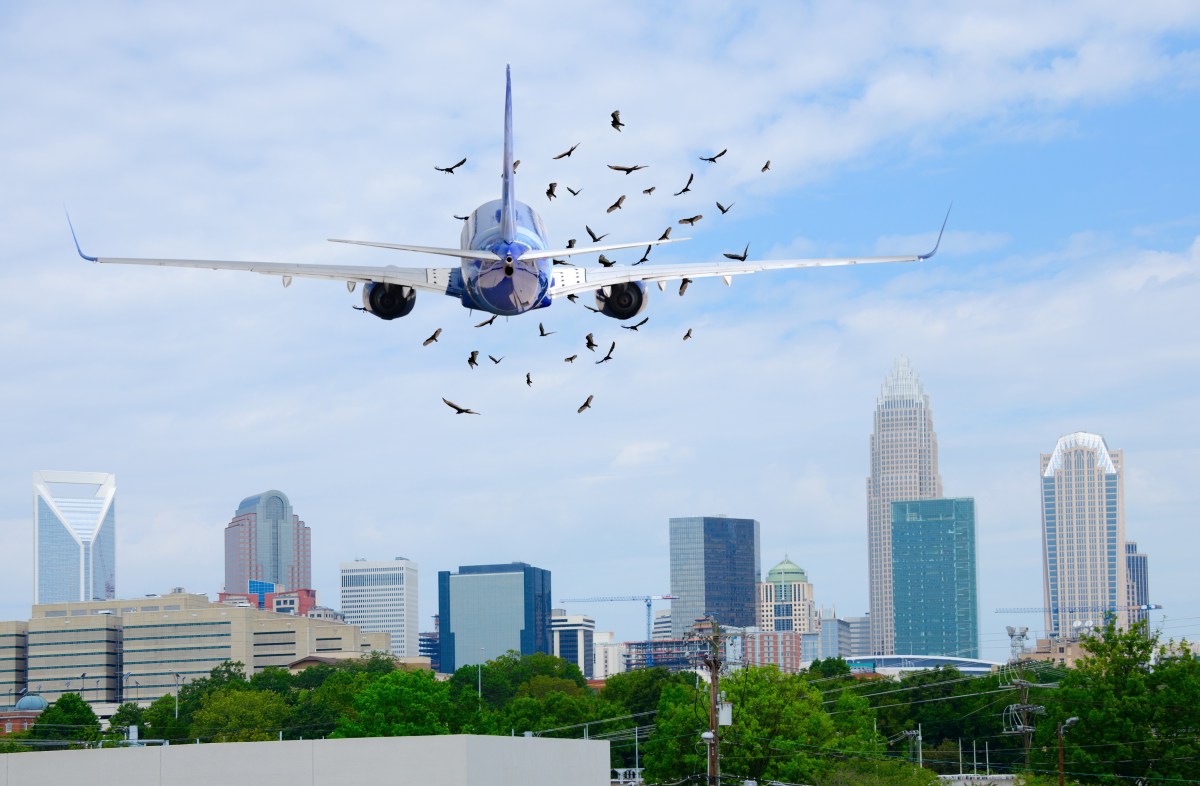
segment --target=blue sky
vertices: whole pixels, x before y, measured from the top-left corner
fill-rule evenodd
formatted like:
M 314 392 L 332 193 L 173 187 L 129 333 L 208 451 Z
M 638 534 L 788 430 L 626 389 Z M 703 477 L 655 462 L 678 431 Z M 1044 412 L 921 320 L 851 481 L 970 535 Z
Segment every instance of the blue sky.
M 1041 627 L 1040 617 L 1002 617 L 992 607 L 1042 603 L 1038 456 L 1071 430 L 1094 430 L 1126 453 L 1127 536 L 1150 554 L 1151 588 L 1166 635 L 1200 637 L 1200 607 L 1189 582 L 1197 520 L 1200 209 L 1195 131 L 1200 125 L 1200 8 L 1189 2 L 925 4 L 708 3 L 679 10 L 616 2 L 546 11 L 532 2 L 417 10 L 367 4 L 51 5 L 7 3 L 0 13 L 0 363 L 0 526 L 8 565 L 0 577 L 0 619 L 25 618 L 31 596 L 31 472 L 41 469 L 109 470 L 118 473 L 118 592 L 133 596 L 179 585 L 216 595 L 222 579 L 222 531 L 242 497 L 276 487 L 313 529 L 315 582 L 326 603 L 337 606 L 337 562 L 404 555 L 420 563 L 422 628 L 436 608 L 436 572 L 463 564 L 523 560 L 552 570 L 556 598 L 668 591 L 667 517 L 724 513 L 761 520 L 764 572 L 786 554 L 809 571 L 819 602 L 852 616 L 866 611 L 866 448 L 875 396 L 896 355 L 910 356 L 931 395 L 946 494 L 977 498 L 983 655 L 1003 658 L 1006 623 Z M 452 299 L 420 295 L 413 315 L 390 324 L 361 315 L 342 285 L 220 272 L 97 267 L 75 257 L 61 212 L 65 202 L 90 253 L 366 264 L 425 265 L 423 258 L 326 244 L 328 236 L 452 246 L 460 214 L 497 195 L 504 63 L 512 62 L 519 195 L 541 212 L 555 241 L 582 236 L 585 223 L 622 241 L 656 237 L 681 215 L 706 214 L 688 242 L 655 251 L 656 261 L 708 260 L 751 243 L 751 257 L 919 252 L 930 246 L 948 202 L 956 205 L 941 253 L 924 265 L 789 272 L 695 283 L 684 298 L 652 289 L 648 325 L 636 336 L 569 303 L 485 329 Z M 624 639 L 641 635 L 641 605 L 583 608 Z M 587 333 L 619 342 L 614 364 L 564 365 Z M 586 189 L 577 199 L 544 200 L 547 181 Z M 472 372 L 464 361 L 473 348 L 507 359 Z M 482 418 L 454 418 L 441 396 L 483 411 Z M 470 161 L 452 178 L 433 171 L 464 156 Z M 626 179 L 606 163 L 650 164 Z M 696 158 L 727 146 L 730 154 L 711 167 Z M 625 192 L 627 208 L 609 217 L 603 208 Z M 616 108 L 628 125 L 619 136 L 607 124 Z M 690 171 L 696 193 L 674 199 Z M 442 341 L 424 349 L 420 341 L 441 326 Z M 737 205 L 718 221 L 713 200 Z M 572 159 L 549 159 L 579 141 Z M 558 334 L 537 338 L 537 320 Z M 593 411 L 574 411 L 592 393 Z

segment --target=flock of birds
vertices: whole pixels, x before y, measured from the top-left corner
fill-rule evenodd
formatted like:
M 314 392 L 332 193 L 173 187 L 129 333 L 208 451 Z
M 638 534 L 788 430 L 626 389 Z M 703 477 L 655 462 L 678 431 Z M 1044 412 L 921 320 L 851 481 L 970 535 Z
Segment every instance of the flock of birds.
M 608 169 L 628 175 L 650 167 L 643 164 L 628 165 L 608 164 Z M 476 410 L 456 404 L 443 396 L 442 401 L 457 414 L 480 415 Z M 465 157 L 448 167 L 434 167 L 436 171 L 452 175 L 468 161 Z M 739 253 L 726 252 L 722 255 L 728 259 L 745 262 L 748 256 L 749 244 Z M 681 190 L 672 193 L 677 197 L 691 192 L 696 173 L 690 173 Z M 596 342 L 593 332 L 584 337 L 584 348 L 594 353 L 602 346 Z M 582 143 L 576 143 L 566 150 L 553 156 L 551 160 L 558 161 L 571 157 Z M 619 133 L 626 124 L 620 119 L 620 110 L 611 112 L 611 127 Z M 610 343 L 607 352 L 594 364 L 601 365 L 613 360 L 616 344 L 615 340 Z M 724 148 L 715 154 L 698 157 L 701 161 L 714 164 L 729 152 Z M 479 367 L 480 350 L 471 350 L 466 362 L 471 370 Z M 586 224 L 584 228 L 592 243 L 600 243 L 608 234 L 599 234 Z M 548 202 L 558 197 L 558 182 L 549 182 L 545 192 Z M 622 194 L 607 208 L 606 213 L 610 214 L 624 207 L 626 195 Z M 678 225 L 694 226 L 705 217 L 699 214 L 679 219 Z M 620 327 L 635 333 L 650 321 L 648 316 L 638 322 Z M 591 408 L 595 396 L 590 393 L 576 411 L 580 414 Z M 428 346 L 437 342 L 442 333 L 442 328 L 438 328 L 421 345 Z M 735 204 L 715 202 L 720 215 L 726 215 Z M 538 335 L 543 338 L 553 335 L 558 331 L 547 331 L 543 323 L 538 322 Z M 602 267 L 610 267 L 617 263 L 600 253 L 598 261 Z M 631 264 L 638 265 L 647 262 L 652 246 L 647 247 L 641 258 Z M 692 280 L 683 277 L 679 289 L 679 295 L 683 296 Z M 495 323 L 496 315 L 473 326 L 480 329 Z M 487 354 L 488 359 L 495 365 L 499 365 L 505 358 Z M 580 357 L 577 353 L 563 358 L 563 362 L 572 364 Z M 584 190 L 565 186 L 572 197 L 578 196 Z M 533 387 L 532 372 L 525 372 L 526 387 Z M 688 342 L 694 335 L 690 326 L 681 338 Z M 657 187 L 651 186 L 641 190 L 643 195 L 653 195 Z M 769 172 L 771 161 L 767 160 L 760 168 L 761 173 Z M 659 239 L 664 240 L 669 238 L 672 229 L 669 225 Z M 555 259 L 553 264 L 574 266 L 570 261 Z M 568 239 L 566 248 L 574 248 L 577 240 Z M 599 314 L 600 309 L 584 304 L 585 308 Z M 578 295 L 570 294 L 567 299 L 577 303 Z M 469 216 L 453 215 L 456 219 L 467 221 Z M 517 170 L 521 160 L 514 160 L 513 171 Z

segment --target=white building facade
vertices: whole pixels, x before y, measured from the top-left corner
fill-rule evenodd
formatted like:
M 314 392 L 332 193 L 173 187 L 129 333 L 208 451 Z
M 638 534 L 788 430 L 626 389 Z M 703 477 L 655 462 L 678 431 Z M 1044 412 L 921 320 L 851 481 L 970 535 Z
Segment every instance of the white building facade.
M 362 631 L 383 631 L 389 634 L 391 642 L 391 653 L 398 657 L 418 656 L 419 652 L 418 609 L 418 567 L 415 562 L 401 557 L 388 561 L 370 561 L 362 559 L 340 564 L 340 594 L 341 610 L 347 624 L 358 626 Z

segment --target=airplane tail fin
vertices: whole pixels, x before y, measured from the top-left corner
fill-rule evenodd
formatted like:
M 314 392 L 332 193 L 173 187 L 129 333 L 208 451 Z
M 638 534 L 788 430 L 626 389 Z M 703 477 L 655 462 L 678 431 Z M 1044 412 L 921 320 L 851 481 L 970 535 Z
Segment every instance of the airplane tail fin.
M 515 242 L 517 225 L 516 217 L 515 178 L 513 170 L 512 113 L 511 78 L 511 67 L 506 65 L 506 88 L 503 167 L 502 178 L 501 239 L 507 243 Z

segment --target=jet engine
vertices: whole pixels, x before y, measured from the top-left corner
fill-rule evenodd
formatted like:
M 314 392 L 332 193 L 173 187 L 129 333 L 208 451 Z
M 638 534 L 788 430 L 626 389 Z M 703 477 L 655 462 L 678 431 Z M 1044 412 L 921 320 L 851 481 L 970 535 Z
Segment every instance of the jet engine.
M 641 282 L 626 282 L 609 286 L 596 290 L 595 294 L 597 306 L 604 315 L 620 320 L 626 320 L 636 316 L 644 310 L 648 301 L 645 284 Z
M 399 285 L 375 282 L 370 282 L 363 289 L 363 305 L 365 310 L 382 319 L 389 320 L 408 315 L 414 309 L 416 293 L 414 289 Z

